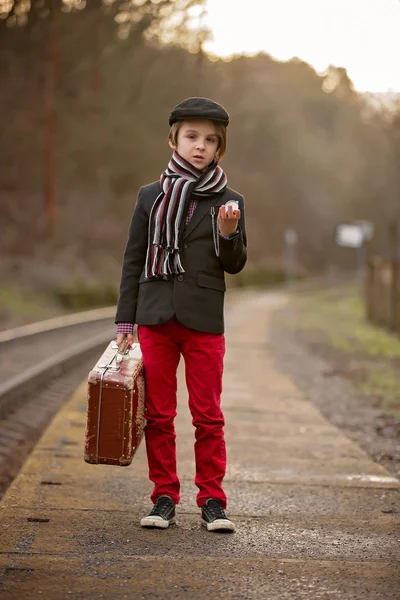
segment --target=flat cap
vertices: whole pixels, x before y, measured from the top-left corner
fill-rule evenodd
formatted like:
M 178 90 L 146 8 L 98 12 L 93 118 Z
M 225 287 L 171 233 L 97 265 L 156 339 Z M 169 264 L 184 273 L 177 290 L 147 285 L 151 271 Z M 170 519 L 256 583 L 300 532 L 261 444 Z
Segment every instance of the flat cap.
M 207 119 L 219 122 L 227 126 L 229 123 L 229 115 L 223 106 L 210 99 L 201 97 L 192 97 L 182 101 L 173 108 L 170 114 L 169 121 L 170 127 L 174 122 L 190 119 Z

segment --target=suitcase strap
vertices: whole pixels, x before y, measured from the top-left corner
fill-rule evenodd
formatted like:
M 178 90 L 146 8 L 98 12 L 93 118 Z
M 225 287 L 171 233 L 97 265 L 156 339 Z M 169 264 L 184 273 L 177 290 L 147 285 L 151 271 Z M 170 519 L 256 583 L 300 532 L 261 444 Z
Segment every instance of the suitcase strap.
M 100 377 L 99 406 L 98 407 L 97 433 L 96 448 L 96 461 L 98 464 L 99 456 L 100 430 L 102 400 L 103 380 L 105 375 L 108 370 L 116 371 L 120 370 L 120 364 L 129 353 L 129 344 L 126 336 L 123 341 L 119 346 L 115 346 L 116 350 L 112 357 L 107 364 L 100 365 L 98 366 L 104 369 Z M 115 366 L 113 364 L 115 360 Z
M 99 459 L 100 428 L 101 420 L 102 397 L 103 385 L 103 380 L 105 375 L 108 370 L 116 371 L 120 369 L 120 366 L 113 366 L 113 362 L 121 362 L 123 359 L 125 354 L 129 352 L 128 345 L 124 343 L 127 342 L 126 337 L 122 344 L 119 346 L 117 350 L 109 361 L 107 365 L 104 365 L 100 378 L 99 402 L 98 407 L 97 433 L 96 448 L 96 455 L 95 457 L 97 464 Z M 117 359 L 121 356 L 120 360 Z

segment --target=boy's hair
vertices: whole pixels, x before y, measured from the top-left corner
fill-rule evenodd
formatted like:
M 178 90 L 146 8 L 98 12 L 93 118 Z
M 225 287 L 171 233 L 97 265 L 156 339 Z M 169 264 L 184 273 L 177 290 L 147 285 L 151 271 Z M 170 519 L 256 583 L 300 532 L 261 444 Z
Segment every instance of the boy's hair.
M 227 127 L 222 123 L 212 120 L 216 130 L 216 134 L 218 138 L 218 147 L 216 155 L 219 161 L 221 160 L 226 151 L 227 141 Z M 178 133 L 183 121 L 178 121 L 173 123 L 170 129 L 168 138 L 171 143 L 177 146 L 178 137 Z

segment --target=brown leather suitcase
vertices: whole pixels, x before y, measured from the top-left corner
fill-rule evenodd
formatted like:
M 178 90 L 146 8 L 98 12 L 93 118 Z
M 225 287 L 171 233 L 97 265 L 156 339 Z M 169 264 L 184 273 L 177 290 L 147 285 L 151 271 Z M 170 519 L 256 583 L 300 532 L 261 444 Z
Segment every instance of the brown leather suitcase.
M 87 419 L 84 456 L 84 460 L 91 464 L 104 464 L 126 466 L 130 465 L 134 455 L 142 439 L 145 422 L 144 411 L 145 387 L 142 357 L 139 344 L 135 344 L 128 350 L 126 341 L 119 349 L 114 340 L 108 346 L 105 351 L 88 376 Z

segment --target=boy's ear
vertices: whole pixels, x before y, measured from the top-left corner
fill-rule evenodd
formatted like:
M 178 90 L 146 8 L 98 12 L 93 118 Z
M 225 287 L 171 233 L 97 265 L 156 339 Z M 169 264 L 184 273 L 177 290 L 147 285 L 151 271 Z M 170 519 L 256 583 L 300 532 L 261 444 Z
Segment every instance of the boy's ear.
M 176 150 L 177 147 L 169 138 L 168 142 L 171 149 Z

